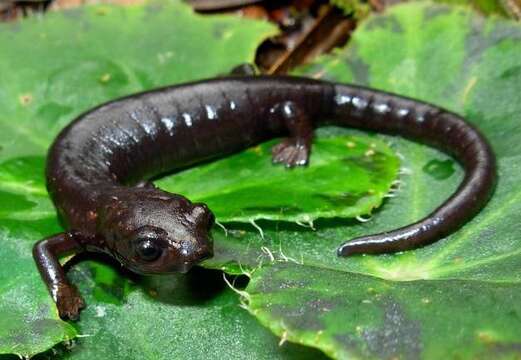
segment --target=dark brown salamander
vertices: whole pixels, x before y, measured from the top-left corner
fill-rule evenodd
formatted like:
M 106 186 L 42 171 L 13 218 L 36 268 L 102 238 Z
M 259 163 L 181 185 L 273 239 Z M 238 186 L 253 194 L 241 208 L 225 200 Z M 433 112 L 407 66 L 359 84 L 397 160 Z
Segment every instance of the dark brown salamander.
M 92 251 L 108 253 L 134 272 L 148 274 L 187 271 L 191 266 L 212 255 L 212 242 L 208 233 L 214 219 L 210 210 L 203 204 L 194 204 L 183 196 L 162 191 L 146 181 L 154 176 L 238 151 L 275 137 L 288 136 L 283 142 L 273 148 L 273 161 L 290 167 L 307 164 L 313 135 L 313 128 L 325 125 L 336 125 L 399 135 L 434 146 L 451 154 L 460 161 L 465 170 L 465 178 L 455 194 L 427 217 L 411 225 L 384 233 L 360 238 L 345 243 L 337 250 L 340 256 L 363 253 L 382 253 L 406 250 L 434 242 L 459 228 L 482 208 L 489 198 L 493 189 L 496 175 L 494 155 L 488 143 L 476 129 L 457 115 L 432 105 L 399 96 L 360 87 L 292 77 L 271 77 L 259 76 L 222 78 L 163 88 L 130 96 L 104 104 L 80 116 L 61 132 L 49 151 L 46 174 L 48 190 L 69 231 L 38 242 L 34 248 L 35 260 L 62 317 L 75 319 L 84 303 L 75 287 L 68 282 L 57 258 L 65 254 Z

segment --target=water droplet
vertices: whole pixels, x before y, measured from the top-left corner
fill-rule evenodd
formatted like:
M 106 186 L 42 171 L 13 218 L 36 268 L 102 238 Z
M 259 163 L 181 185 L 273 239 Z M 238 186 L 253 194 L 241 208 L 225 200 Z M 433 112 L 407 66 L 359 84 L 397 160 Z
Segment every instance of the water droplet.
M 292 103 L 287 102 L 283 104 L 282 107 L 283 114 L 288 118 L 294 117 L 294 110 L 291 104 Z
M 404 108 L 400 109 L 397 112 L 398 117 L 401 117 L 402 118 L 408 115 L 410 111 L 408 109 Z
M 211 120 L 216 119 L 217 117 L 217 113 L 215 109 L 211 106 L 209 105 L 205 105 L 206 110 L 207 114 L 207 118 Z
M 353 97 L 352 99 L 352 103 L 354 107 L 360 110 L 364 110 L 368 105 L 368 101 L 366 99 L 359 97 Z
M 166 117 L 165 117 L 161 119 L 161 121 L 166 128 L 170 135 L 173 135 L 174 121 L 173 119 Z
M 193 126 L 192 125 L 192 117 L 187 113 L 183 113 L 182 116 L 184 120 L 186 125 L 189 127 Z
M 110 73 L 106 73 L 102 75 L 101 75 L 99 79 L 99 82 L 103 84 L 104 84 L 108 83 L 111 79 L 112 77 Z
M 428 174 L 434 178 L 438 180 L 444 180 L 448 178 L 453 175 L 455 171 L 454 166 L 454 161 L 450 159 L 444 160 L 439 160 L 435 159 L 430 161 L 423 167 L 423 171 Z
M 352 97 L 348 95 L 336 94 L 334 100 L 335 101 L 337 105 L 342 105 L 350 103 L 352 101 Z
M 378 103 L 380 104 L 375 104 L 373 105 L 374 111 L 378 113 L 383 114 L 387 113 L 391 111 L 391 109 L 389 105 L 385 103 Z
M 349 148 L 353 148 L 357 145 L 352 141 L 348 141 L 346 144 L 347 147 Z
M 141 123 L 142 126 L 146 134 L 153 136 L 156 131 L 156 128 L 155 123 L 147 121 L 149 120 L 145 118 Z

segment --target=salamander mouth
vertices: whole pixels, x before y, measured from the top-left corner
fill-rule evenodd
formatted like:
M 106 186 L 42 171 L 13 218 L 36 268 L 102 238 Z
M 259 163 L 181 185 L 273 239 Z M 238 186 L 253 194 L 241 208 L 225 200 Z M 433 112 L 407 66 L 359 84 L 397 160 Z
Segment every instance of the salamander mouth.
M 185 263 L 175 265 L 164 269 L 148 269 L 146 270 L 133 268 L 132 270 L 137 273 L 141 275 L 151 275 L 174 274 L 178 273 L 185 274 L 189 272 L 196 263 L 190 262 L 183 262 Z
M 190 257 L 191 258 L 180 263 L 177 262 L 169 266 L 169 265 L 164 263 L 162 264 L 152 265 L 140 267 L 135 264 L 131 264 L 123 259 L 119 259 L 120 263 L 121 263 L 132 271 L 140 275 L 154 275 L 169 274 L 180 273 L 184 274 L 191 270 L 192 267 L 213 256 L 213 251 L 210 246 L 209 248 L 203 247 Z
M 211 246 L 207 247 L 206 246 L 198 249 L 190 258 L 190 259 L 185 261 L 179 266 L 178 267 L 177 271 L 183 273 L 185 273 L 189 271 L 193 266 L 198 264 L 205 260 L 210 258 L 213 257 L 213 250 Z

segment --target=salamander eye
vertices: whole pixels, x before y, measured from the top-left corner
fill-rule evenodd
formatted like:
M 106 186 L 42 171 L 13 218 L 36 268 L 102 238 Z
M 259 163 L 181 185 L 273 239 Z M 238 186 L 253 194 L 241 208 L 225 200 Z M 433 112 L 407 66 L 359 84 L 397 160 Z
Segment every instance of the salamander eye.
M 150 262 L 155 260 L 159 258 L 162 253 L 162 249 L 155 243 L 149 239 L 141 240 L 137 246 L 136 251 L 138 255 L 142 260 Z

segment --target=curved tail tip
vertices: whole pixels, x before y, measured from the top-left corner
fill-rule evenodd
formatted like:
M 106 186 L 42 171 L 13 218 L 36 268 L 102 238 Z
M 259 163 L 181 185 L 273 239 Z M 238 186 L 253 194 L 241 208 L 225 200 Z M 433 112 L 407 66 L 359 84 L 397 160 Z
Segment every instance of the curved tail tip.
M 343 243 L 337 250 L 337 256 L 342 257 L 346 257 L 352 255 L 361 253 L 359 252 L 361 251 L 357 251 L 357 247 L 352 244 L 348 243 Z
M 385 251 L 385 249 L 381 249 L 375 241 L 373 236 L 369 236 L 365 237 L 361 237 L 350 240 L 342 244 L 337 250 L 337 255 L 340 257 L 345 257 L 355 255 L 376 253 L 380 253 Z

